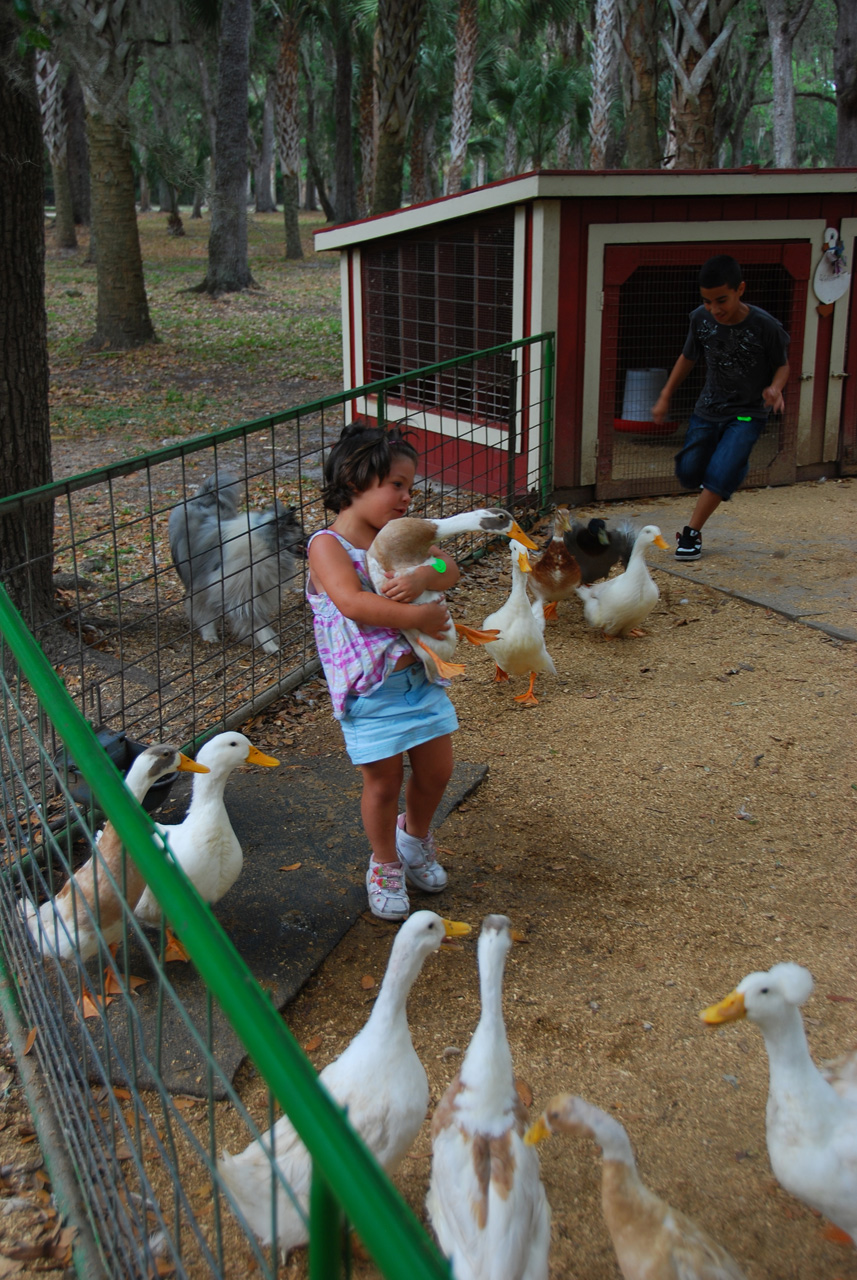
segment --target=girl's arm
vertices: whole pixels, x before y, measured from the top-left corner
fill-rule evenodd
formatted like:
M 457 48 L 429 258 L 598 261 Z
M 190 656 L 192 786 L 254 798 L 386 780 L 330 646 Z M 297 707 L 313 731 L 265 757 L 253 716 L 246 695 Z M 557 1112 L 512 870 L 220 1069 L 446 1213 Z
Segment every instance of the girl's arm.
M 405 603 L 411 603 L 425 591 L 437 591 L 444 592 L 458 583 L 461 576 L 460 571 L 455 561 L 443 554 L 439 547 L 432 546 L 431 555 L 446 566 L 441 570 L 431 565 L 421 565 L 404 574 L 389 576 L 382 590 L 383 596 Z
M 335 538 L 326 536 L 314 539 L 309 551 L 309 566 L 313 584 L 326 593 L 343 615 L 360 625 L 380 626 L 398 630 L 415 629 L 439 639 L 449 623 L 449 614 L 444 602 L 419 605 L 403 603 L 363 589 L 347 552 Z

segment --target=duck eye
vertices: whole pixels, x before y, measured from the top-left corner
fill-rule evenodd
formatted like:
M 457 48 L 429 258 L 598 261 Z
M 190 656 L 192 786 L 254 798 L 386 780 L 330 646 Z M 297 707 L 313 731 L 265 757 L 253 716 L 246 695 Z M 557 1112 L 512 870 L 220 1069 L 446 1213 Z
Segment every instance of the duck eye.
M 766 987 L 761 989 L 761 994 L 768 994 L 770 989 Z

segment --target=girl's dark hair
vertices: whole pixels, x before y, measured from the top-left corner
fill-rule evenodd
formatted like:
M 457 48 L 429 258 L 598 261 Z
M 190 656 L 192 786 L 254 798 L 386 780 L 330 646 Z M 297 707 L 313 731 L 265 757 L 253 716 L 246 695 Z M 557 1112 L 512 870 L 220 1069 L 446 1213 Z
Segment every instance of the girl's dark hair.
M 699 287 L 713 289 L 725 285 L 737 291 L 743 279 L 741 267 L 735 258 L 728 255 L 716 255 L 706 261 L 700 269 L 698 281 Z
M 354 496 L 368 489 L 376 479 L 381 482 L 389 475 L 394 457 L 406 457 L 416 465 L 418 458 L 417 451 L 397 428 L 388 429 L 357 424 L 350 424 L 344 428 L 337 443 L 331 450 L 325 462 L 322 497 L 325 507 L 337 513 L 351 505 Z

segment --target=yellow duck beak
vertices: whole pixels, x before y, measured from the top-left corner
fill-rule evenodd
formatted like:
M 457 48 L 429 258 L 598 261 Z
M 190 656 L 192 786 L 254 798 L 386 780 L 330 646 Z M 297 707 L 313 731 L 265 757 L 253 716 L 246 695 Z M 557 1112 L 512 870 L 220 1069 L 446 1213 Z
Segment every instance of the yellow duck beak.
M 463 922 L 456 922 L 443 918 L 442 921 L 445 932 L 445 937 L 450 939 L 469 935 L 472 931 L 471 925 Z
M 743 994 L 735 989 L 721 1001 L 700 1011 L 699 1016 L 706 1024 L 715 1025 L 740 1020 L 746 1016 L 746 1009 Z
M 654 540 L 654 544 L 661 549 L 669 550 L 669 545 L 663 537 L 659 534 Z
M 524 553 L 518 556 L 517 561 L 519 569 L 523 573 L 527 573 L 532 572 L 532 566 L 531 566 L 527 555 Z
M 524 1141 L 526 1145 L 536 1145 L 552 1136 L 552 1132 L 542 1115 L 528 1128 L 524 1136 Z
M 280 761 L 273 757 L 266 755 L 251 745 L 245 762 L 256 764 L 265 767 L 275 767 L 279 765 Z
M 179 762 L 176 768 L 180 771 L 185 771 L 206 774 L 210 772 L 209 768 L 196 762 L 184 754 L 179 752 Z
M 512 527 L 506 536 L 519 542 L 524 546 L 531 550 L 538 550 L 538 546 L 521 528 L 515 521 Z

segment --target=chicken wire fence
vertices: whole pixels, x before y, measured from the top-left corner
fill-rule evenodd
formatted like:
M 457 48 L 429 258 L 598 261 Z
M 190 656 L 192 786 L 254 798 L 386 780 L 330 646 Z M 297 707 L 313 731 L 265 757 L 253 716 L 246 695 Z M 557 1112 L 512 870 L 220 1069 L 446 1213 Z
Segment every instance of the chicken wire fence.
M 419 1224 L 323 1089 L 270 1001 L 189 881 L 163 854 L 170 847 L 120 781 L 130 745 L 144 741 L 195 744 L 239 723 L 317 670 L 303 599 L 302 535 L 324 524 L 319 485 L 324 455 L 347 420 L 397 421 L 413 428 L 420 458 L 415 510 L 439 517 L 488 503 L 517 506 L 542 502 L 549 482 L 552 340 L 545 336 L 330 398 L 24 494 L 0 504 L 0 516 L 14 515 L 24 527 L 40 503 L 54 503 L 57 620 L 28 629 L 0 586 L 0 692 L 2 1012 L 20 1063 L 36 1061 L 30 1103 L 61 1207 L 87 1224 L 74 1251 L 78 1274 L 128 1277 L 278 1275 L 277 1246 L 260 1246 L 218 1173 L 218 1154 L 254 1142 L 285 1110 L 314 1159 L 309 1204 L 310 1276 L 326 1277 L 350 1270 L 346 1220 L 352 1223 L 384 1276 L 448 1276 L 446 1265 Z M 274 602 L 264 602 L 275 644 L 236 642 L 223 573 L 213 640 L 198 634 L 209 625 L 194 608 L 188 614 L 170 551 L 169 514 L 178 510 L 178 559 L 198 484 L 217 474 L 231 493 L 214 524 L 223 561 L 231 538 L 246 551 L 249 587 L 272 589 L 263 559 L 274 559 Z M 168 959 L 166 930 L 143 930 L 124 897 L 133 863 L 178 931 L 202 983 L 203 1005 L 191 1007 Z M 74 893 L 66 957 L 59 959 L 31 920 L 88 861 L 94 867 L 95 894 Z M 231 1027 L 265 1083 L 268 1102 L 251 1116 L 214 1048 L 224 1025 Z M 468 375 L 503 383 L 508 419 L 488 422 L 455 402 L 459 363 Z M 190 1054 L 197 1066 L 184 1089 L 169 1083 L 173 1052 Z M 292 1193 L 270 1156 L 271 1239 L 276 1240 L 276 1195 Z M 123 852 L 111 863 L 99 842 L 98 827 L 109 819 Z M 419 378 L 444 386 L 441 407 L 420 404 Z M 35 560 L 6 567 L 19 585 L 38 573 Z M 118 905 L 118 925 L 106 936 L 102 912 L 107 898 Z M 478 554 L 483 543 L 471 536 L 456 545 L 454 555 Z M 259 548 L 254 533 L 274 534 Z
M 319 670 L 309 613 L 305 606 L 304 539 L 327 522 L 320 495 L 324 457 L 347 421 L 388 422 L 410 430 L 420 457 L 412 513 L 441 517 L 484 505 L 541 504 L 551 484 L 553 335 L 541 335 L 383 380 L 2 500 L 0 518 L 21 521 L 26 558 L 3 569 L 24 599 L 44 561 L 30 551 L 29 529 L 52 503 L 54 534 L 52 564 L 59 617 L 33 625 L 35 637 L 49 652 L 83 715 L 99 728 L 138 739 L 198 742 L 222 728 L 233 728 Z M 466 535 L 450 548 L 461 559 L 485 545 L 482 535 Z M 215 475 L 223 480 L 217 495 L 197 493 Z M 171 532 L 189 596 L 172 562 Z
M 273 1122 L 277 1103 L 288 1113 L 313 1157 L 313 1191 L 300 1210 L 307 1220 L 311 1276 L 339 1276 L 348 1253 L 343 1214 L 354 1224 L 384 1276 L 447 1277 L 448 1270 L 421 1227 L 318 1082 L 314 1071 L 224 932 L 184 876 L 167 858 L 149 817 L 135 802 L 10 602 L 0 587 L 0 754 L 2 758 L 2 1012 L 17 1051 L 36 1057 L 40 1094 L 30 1100 L 61 1210 L 85 1225 L 74 1252 L 78 1275 L 134 1277 L 278 1275 L 277 1247 L 260 1248 L 226 1189 L 216 1163 L 221 1148 L 261 1136 L 214 1052 L 214 1024 L 227 1018 L 269 1087 L 264 1130 Z M 75 800 L 68 755 L 75 761 L 74 779 L 84 778 L 131 858 L 169 913 L 205 986 L 205 1017 L 199 1026 L 187 1014 L 166 969 L 164 929 L 150 940 L 123 896 L 129 868 L 124 857 L 114 873 L 102 857 L 90 807 Z M 88 858 L 95 859 L 102 903 L 79 894 L 69 937 L 72 953 L 63 963 L 48 943 L 48 929 L 31 936 L 21 920 L 27 902 L 51 901 L 61 883 Z M 179 1017 L 201 1063 L 194 1094 L 174 1094 L 163 1085 L 161 1028 L 171 1015 Z M 107 950 L 99 912 L 110 895 L 121 904 L 121 949 Z M 148 1005 L 157 1011 L 146 1023 L 138 1010 L 131 956 L 157 990 Z M 93 930 L 102 944 L 84 964 L 84 934 Z M 271 1158 L 270 1188 L 290 1189 Z M 272 1240 L 278 1238 L 272 1193 Z

